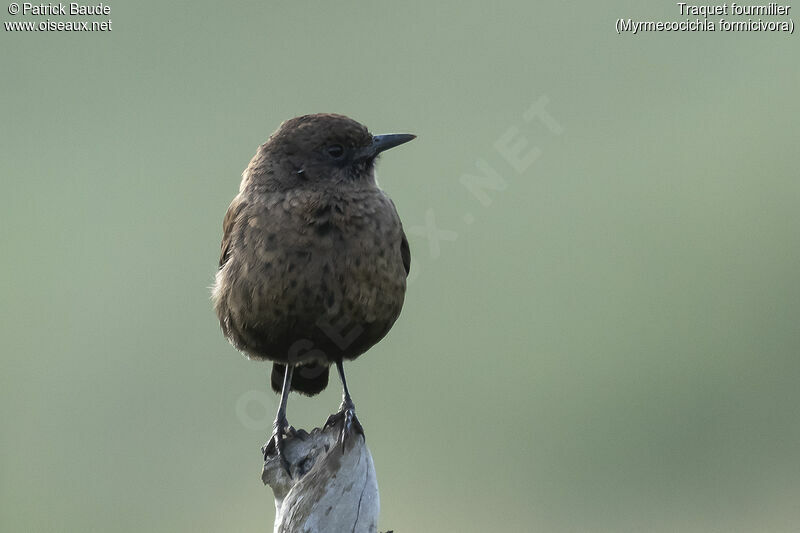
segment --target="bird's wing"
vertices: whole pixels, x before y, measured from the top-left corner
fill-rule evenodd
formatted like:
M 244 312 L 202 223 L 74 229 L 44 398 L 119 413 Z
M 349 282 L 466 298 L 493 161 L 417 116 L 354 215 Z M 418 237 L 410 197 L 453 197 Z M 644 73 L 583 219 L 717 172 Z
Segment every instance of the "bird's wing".
M 232 244 L 232 240 L 233 228 L 244 203 L 238 195 L 232 202 L 229 207 L 224 218 L 223 225 L 223 236 L 221 244 L 221 252 L 219 262 L 219 268 L 221 269 L 227 261 L 230 255 Z
M 403 262 L 407 277 L 410 272 L 411 257 L 409 244 L 404 231 L 401 230 L 402 239 L 401 242 L 401 254 Z

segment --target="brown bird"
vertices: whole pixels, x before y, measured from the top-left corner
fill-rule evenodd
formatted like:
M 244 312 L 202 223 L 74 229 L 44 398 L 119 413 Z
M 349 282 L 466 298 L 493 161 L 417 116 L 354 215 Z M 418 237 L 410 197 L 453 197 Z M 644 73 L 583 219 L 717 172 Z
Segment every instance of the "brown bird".
M 343 388 L 343 401 L 337 414 L 328 419 L 328 425 L 344 418 L 342 436 L 351 425 L 361 430 L 345 379 L 342 361 L 355 359 L 385 336 L 401 313 L 410 265 L 410 249 L 394 204 L 376 183 L 374 169 L 376 158 L 383 151 L 416 138 L 409 134 L 372 135 L 366 127 L 347 117 L 330 113 L 300 116 L 284 122 L 257 151 L 242 176 L 239 194 L 233 200 L 224 219 L 220 261 L 212 296 L 222 330 L 232 344 L 250 358 L 273 361 L 271 384 L 282 395 L 272 435 L 264 448 L 265 457 L 273 452 L 283 457 L 283 439 L 289 427 L 285 412 L 290 390 L 313 396 L 327 387 L 330 364 L 336 364 Z

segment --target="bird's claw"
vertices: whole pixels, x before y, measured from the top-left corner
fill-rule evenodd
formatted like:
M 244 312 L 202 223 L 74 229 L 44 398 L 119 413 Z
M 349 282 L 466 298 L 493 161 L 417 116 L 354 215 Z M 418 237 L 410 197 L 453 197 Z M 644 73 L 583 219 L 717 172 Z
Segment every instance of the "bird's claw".
M 262 447 L 262 452 L 265 462 L 271 458 L 277 456 L 280 460 L 287 474 L 291 475 L 289 462 L 286 458 L 284 451 L 284 441 L 286 437 L 291 437 L 295 434 L 296 430 L 285 421 L 276 421 L 273 432 L 270 438 Z
M 353 429 L 357 434 L 364 435 L 364 431 L 362 426 L 356 415 L 354 406 L 351 401 L 350 403 L 343 403 L 340 409 L 337 413 L 330 415 L 324 426 L 323 430 L 335 426 L 340 423 L 342 425 L 338 441 L 344 447 L 347 435 Z

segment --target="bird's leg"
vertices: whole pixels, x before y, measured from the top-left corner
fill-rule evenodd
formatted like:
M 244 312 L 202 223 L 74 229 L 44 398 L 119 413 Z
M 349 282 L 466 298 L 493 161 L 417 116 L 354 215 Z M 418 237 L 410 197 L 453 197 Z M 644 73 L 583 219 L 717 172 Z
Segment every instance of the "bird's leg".
M 287 473 L 290 473 L 288 462 L 284 455 L 284 434 L 289 428 L 286 412 L 288 397 L 291 387 L 291 383 L 293 371 L 293 366 L 286 364 L 280 403 L 276 417 L 273 426 L 273 432 L 269 440 L 262 449 L 265 461 L 273 454 L 278 456 Z
M 347 385 L 342 361 L 338 360 L 336 364 L 343 388 L 343 400 L 338 412 L 330 416 L 325 425 L 326 428 L 334 425 L 340 421 L 343 421 L 340 437 L 340 441 L 344 446 L 345 436 L 351 428 L 355 428 L 356 432 L 362 435 L 364 434 L 363 428 L 355 414 L 355 407 L 350 395 Z

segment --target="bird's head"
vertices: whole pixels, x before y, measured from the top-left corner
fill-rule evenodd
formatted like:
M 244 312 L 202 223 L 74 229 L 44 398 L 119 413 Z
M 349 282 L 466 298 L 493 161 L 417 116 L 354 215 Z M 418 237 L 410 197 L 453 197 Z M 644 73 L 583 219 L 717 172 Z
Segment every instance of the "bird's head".
M 325 184 L 350 184 L 361 186 L 374 183 L 374 161 L 381 152 L 414 139 L 414 134 L 398 134 L 372 135 L 365 126 L 343 115 L 331 114 L 314 114 L 301 116 L 285 121 L 260 148 L 247 170 L 261 175 L 282 189 L 309 186 L 315 187 Z

